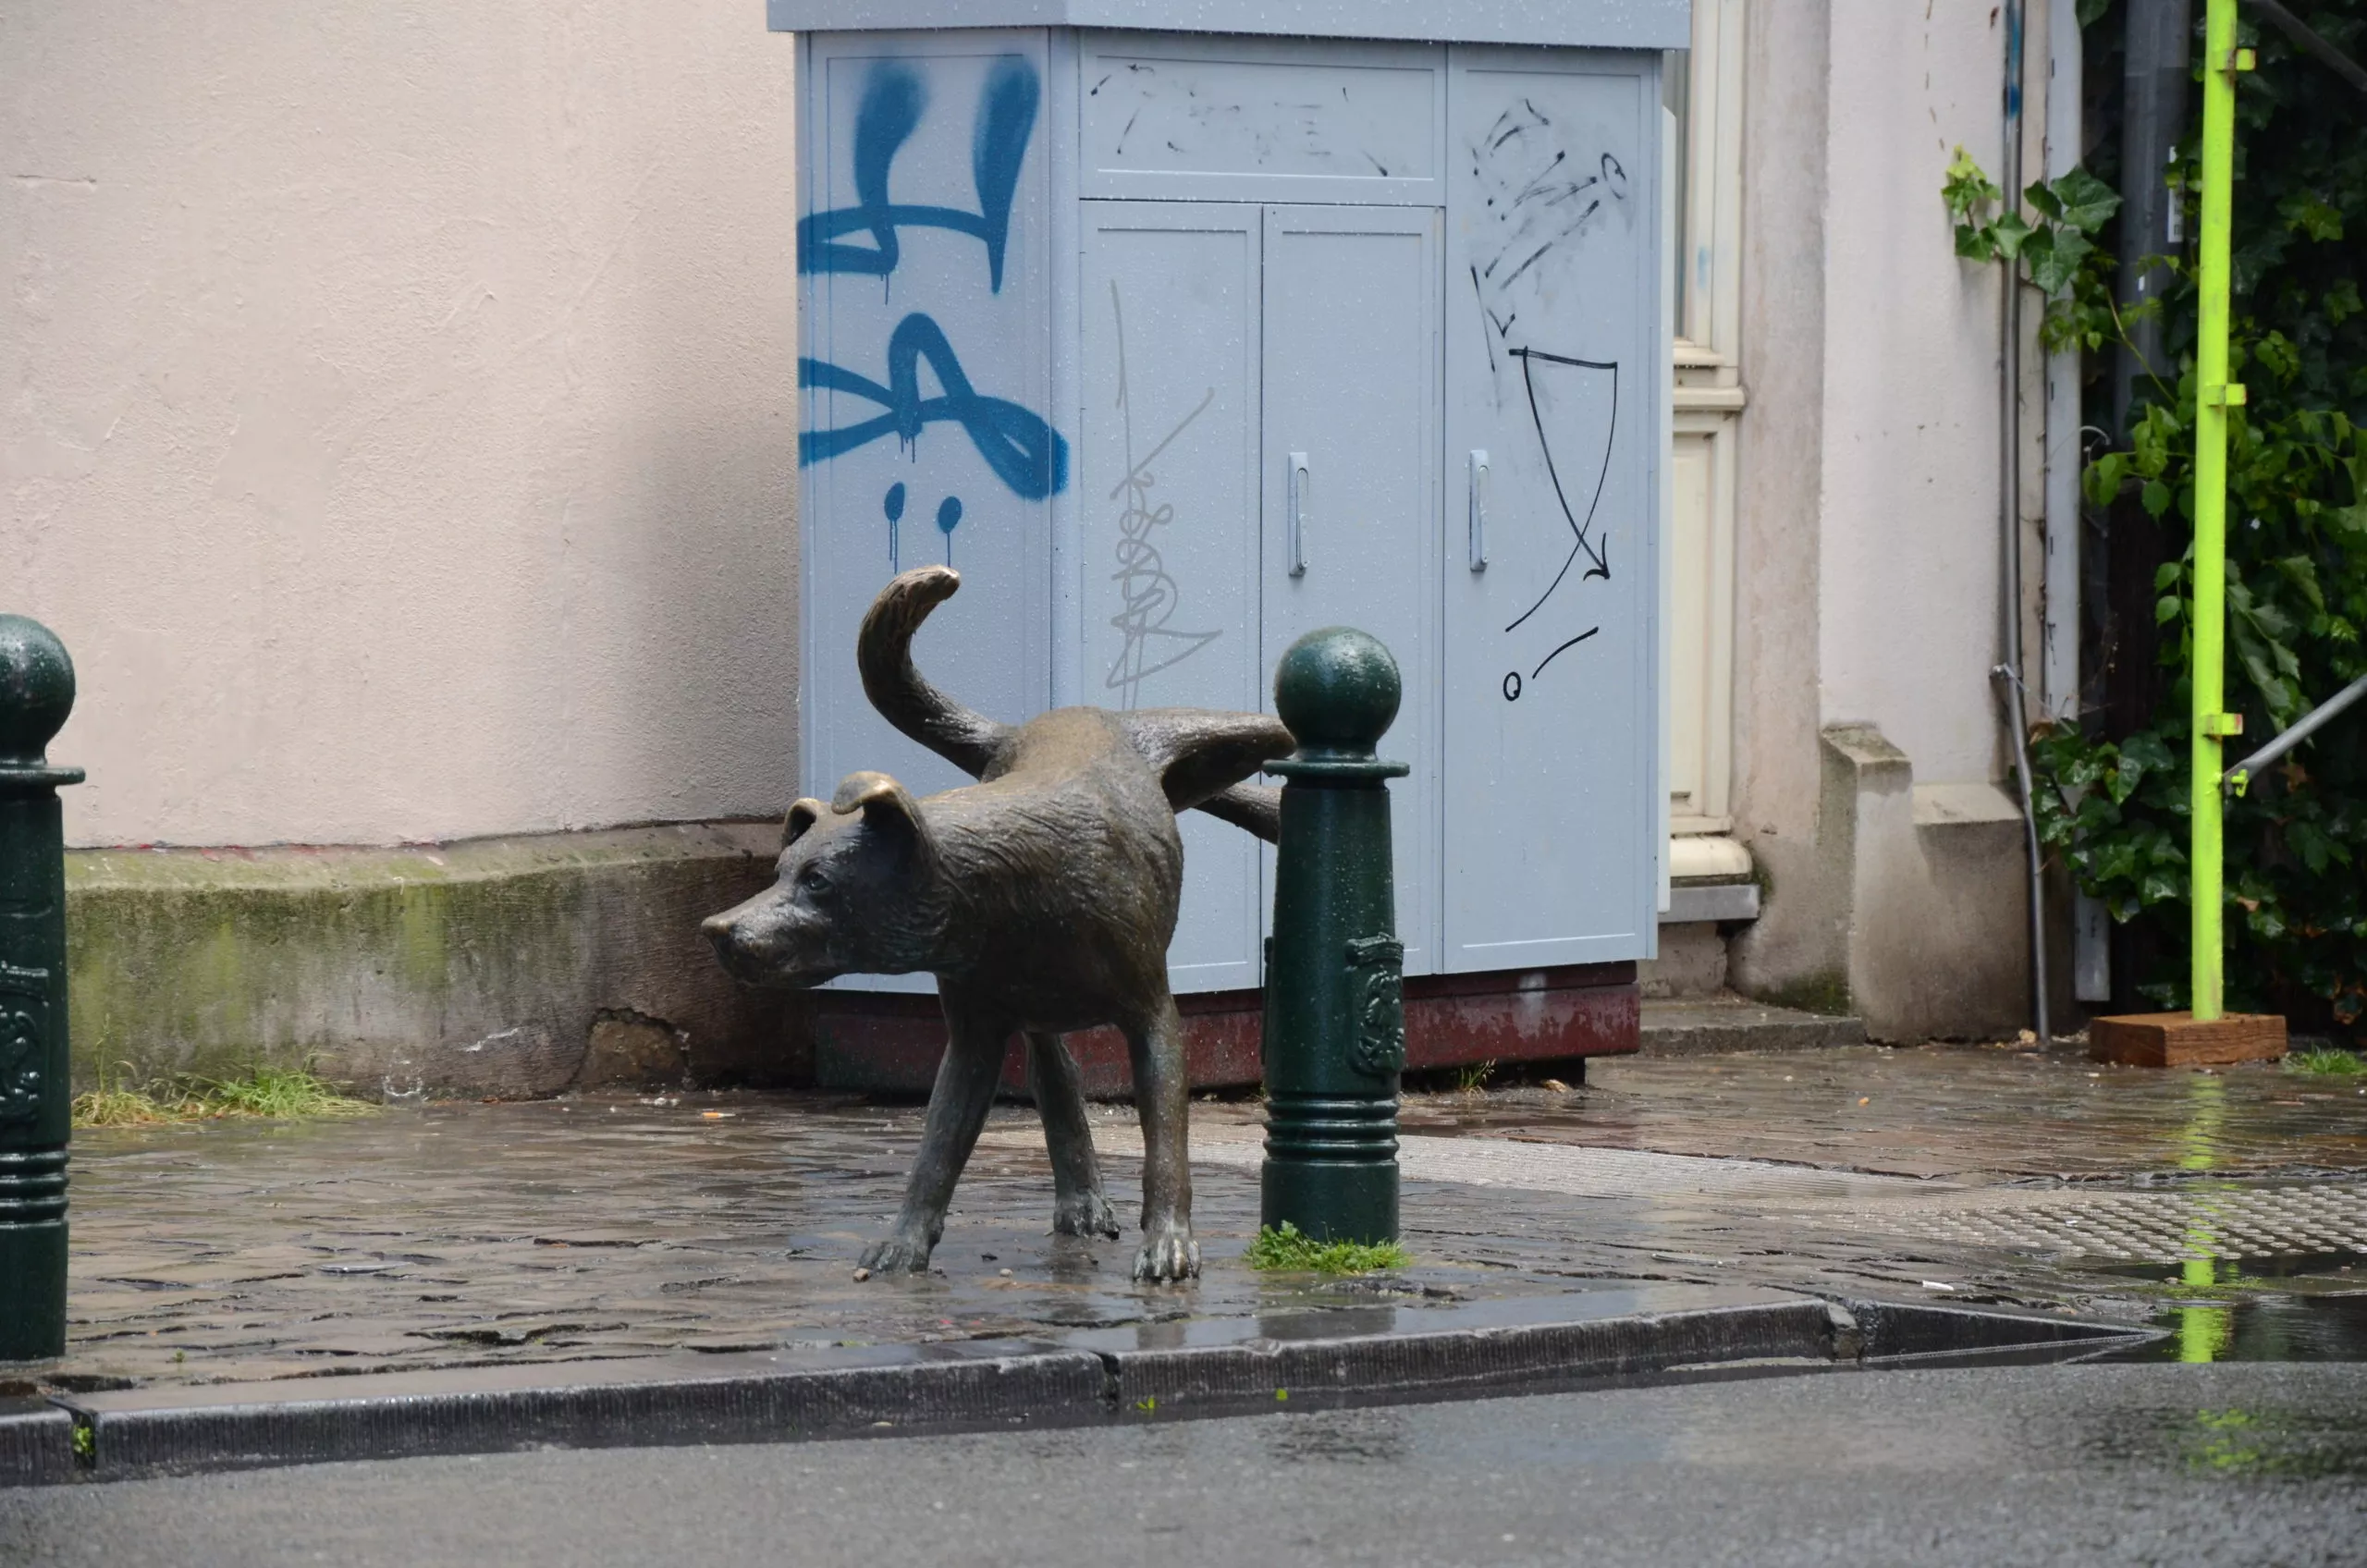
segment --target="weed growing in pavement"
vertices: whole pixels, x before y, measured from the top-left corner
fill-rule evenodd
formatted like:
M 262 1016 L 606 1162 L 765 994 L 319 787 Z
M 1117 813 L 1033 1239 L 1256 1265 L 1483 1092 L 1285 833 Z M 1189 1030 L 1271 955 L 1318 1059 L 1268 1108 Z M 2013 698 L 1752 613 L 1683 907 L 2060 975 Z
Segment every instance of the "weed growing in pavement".
M 133 1089 L 103 1078 L 99 1087 L 77 1096 L 72 1103 L 72 1125 L 80 1128 L 151 1125 L 233 1117 L 283 1120 L 350 1117 L 368 1113 L 379 1108 L 344 1094 L 306 1068 L 286 1069 L 259 1064 L 241 1074 L 219 1080 L 191 1076 L 161 1081 L 144 1089 Z
M 2356 1075 L 2367 1072 L 2367 1061 L 2349 1050 L 2329 1047 L 2320 1047 L 2294 1051 L 2287 1055 L 2285 1065 L 2287 1071 L 2314 1075 Z
M 1497 1065 L 1493 1058 L 1455 1070 L 1455 1082 L 1458 1092 L 1474 1094 L 1483 1091 L 1493 1075 Z
M 1345 1242 L 1318 1242 L 1287 1221 L 1278 1230 L 1263 1227 L 1244 1256 L 1251 1268 L 1261 1270 L 1308 1271 L 1330 1275 L 1353 1275 L 1409 1267 L 1412 1259 L 1404 1247 L 1395 1242 L 1367 1243 Z

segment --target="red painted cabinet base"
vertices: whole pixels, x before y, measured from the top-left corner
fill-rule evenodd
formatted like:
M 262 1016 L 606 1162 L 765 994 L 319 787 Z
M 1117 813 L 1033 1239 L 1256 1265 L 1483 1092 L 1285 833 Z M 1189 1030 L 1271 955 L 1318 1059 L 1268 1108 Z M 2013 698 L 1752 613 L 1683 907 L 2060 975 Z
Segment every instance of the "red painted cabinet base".
M 1639 996 L 1632 962 L 1527 971 L 1409 978 L 1404 985 L 1408 1071 L 1497 1062 L 1547 1060 L 1634 1052 L 1638 1046 Z M 926 1093 L 933 1082 L 946 1036 L 936 998 L 927 996 L 828 991 L 812 994 L 815 1082 L 822 1088 Z M 1262 999 L 1256 990 L 1179 997 L 1186 1028 L 1191 1081 L 1196 1089 L 1246 1086 L 1258 1083 Z M 1130 1078 L 1123 1038 L 1107 1028 L 1068 1036 L 1090 1096 L 1117 1097 L 1129 1092 Z M 1024 1045 L 1014 1038 L 1003 1070 L 1006 1088 L 1024 1088 Z

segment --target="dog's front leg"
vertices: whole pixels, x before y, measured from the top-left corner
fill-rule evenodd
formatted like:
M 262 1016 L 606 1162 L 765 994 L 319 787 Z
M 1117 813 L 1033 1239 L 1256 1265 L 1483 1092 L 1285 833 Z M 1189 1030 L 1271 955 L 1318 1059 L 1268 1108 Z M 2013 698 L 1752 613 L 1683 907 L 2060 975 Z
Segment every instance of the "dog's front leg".
M 1171 997 L 1162 992 L 1146 1023 L 1126 1028 L 1138 1110 L 1145 1144 L 1143 1228 L 1145 1239 L 1133 1269 L 1135 1279 L 1177 1282 L 1199 1275 L 1201 1258 L 1191 1231 L 1191 1181 L 1188 1158 L 1188 1088 L 1182 1020 Z
M 1010 1023 L 959 1005 L 949 997 L 944 1002 L 950 1037 L 929 1100 L 921 1148 L 911 1172 L 902 1208 L 889 1233 L 864 1253 L 861 1266 L 875 1272 L 926 1272 L 934 1245 L 941 1236 L 946 1210 L 993 1102 Z

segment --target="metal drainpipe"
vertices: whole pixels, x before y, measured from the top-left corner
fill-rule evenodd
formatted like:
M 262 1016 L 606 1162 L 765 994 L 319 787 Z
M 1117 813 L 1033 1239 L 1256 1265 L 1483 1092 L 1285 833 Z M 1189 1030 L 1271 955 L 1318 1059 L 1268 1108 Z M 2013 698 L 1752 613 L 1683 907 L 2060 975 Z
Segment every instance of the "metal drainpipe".
M 2000 512 L 2004 560 L 2002 606 L 2004 661 L 1994 671 L 2010 736 L 2026 825 L 2030 881 L 2030 925 L 2033 1029 L 2042 1045 L 2050 1040 L 2042 868 L 2027 746 L 2028 715 L 2023 678 L 2021 520 L 2020 509 L 2020 367 L 2021 304 L 2017 261 L 2008 260 L 2004 270 L 2002 317 Z M 2002 10 L 2005 32 L 2003 181 L 2005 210 L 2017 212 L 2021 203 L 2024 57 L 2024 13 L 2021 0 L 2007 0 Z
M 2125 317 L 2139 304 L 2158 297 L 2172 280 L 2165 266 L 2140 267 L 2143 256 L 2176 254 L 2181 245 L 2177 207 L 2163 177 L 2185 122 L 2192 43 L 2192 16 L 2189 0 L 2127 0 L 2122 149 L 2118 305 Z M 2126 440 L 2138 383 L 2163 370 L 2159 315 L 2132 324 L 2115 356 L 2112 420 L 2114 434 Z
M 2045 368 L 2043 640 L 2041 653 L 2040 711 L 2050 723 L 2076 728 L 2082 724 L 2083 532 L 2086 525 L 2079 484 L 2085 452 L 2082 355 L 2077 345 L 2049 353 Z M 2046 37 L 2045 178 L 2055 181 L 2079 165 L 2083 150 L 2084 42 L 2075 6 L 2064 0 L 2050 4 Z M 2110 996 L 2110 920 L 2102 899 L 2074 889 L 2072 920 L 2072 997 L 2078 1003 L 2103 1003 Z

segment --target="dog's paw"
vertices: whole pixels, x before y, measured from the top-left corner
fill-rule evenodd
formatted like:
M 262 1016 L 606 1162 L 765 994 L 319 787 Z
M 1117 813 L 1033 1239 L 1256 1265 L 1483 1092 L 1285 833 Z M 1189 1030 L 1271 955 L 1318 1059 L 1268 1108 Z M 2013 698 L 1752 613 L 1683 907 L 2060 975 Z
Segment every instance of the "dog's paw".
M 932 1244 L 922 1239 L 896 1231 L 867 1247 L 859 1262 L 861 1269 L 872 1275 L 890 1273 L 925 1274 L 928 1268 Z
M 1134 1261 L 1134 1279 L 1154 1282 L 1181 1282 L 1199 1276 L 1201 1265 L 1199 1250 L 1186 1225 L 1179 1224 L 1162 1228 L 1148 1234 Z
M 1096 1192 L 1063 1198 L 1057 1203 L 1052 1226 L 1053 1234 L 1115 1239 L 1122 1235 L 1122 1228 L 1113 1209 L 1102 1194 Z

